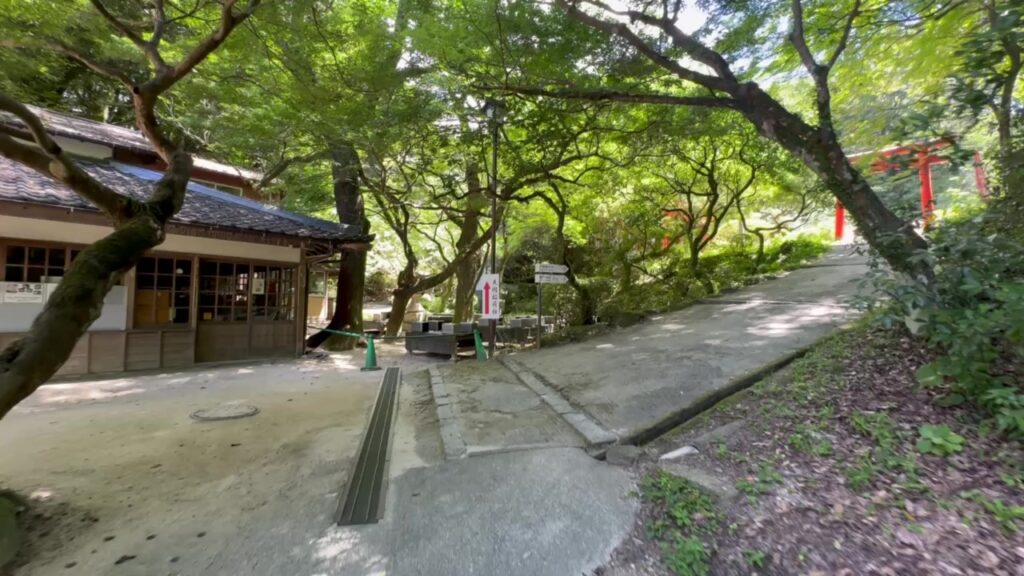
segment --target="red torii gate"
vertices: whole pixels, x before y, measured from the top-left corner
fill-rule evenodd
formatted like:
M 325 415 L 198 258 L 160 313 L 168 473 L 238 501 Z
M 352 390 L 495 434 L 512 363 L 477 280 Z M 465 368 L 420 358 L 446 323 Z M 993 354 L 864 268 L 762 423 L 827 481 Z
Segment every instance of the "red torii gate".
M 869 166 L 869 172 L 873 174 L 903 170 L 909 167 L 917 167 L 921 186 L 921 207 L 923 220 L 926 227 L 934 218 L 933 214 L 935 205 L 931 177 L 931 165 L 949 163 L 948 159 L 934 153 L 951 145 L 952 141 L 948 139 L 940 139 L 934 141 L 890 148 L 877 151 L 852 155 L 848 157 L 854 163 L 870 157 L 874 157 Z M 987 188 L 985 174 L 980 153 L 974 151 L 973 160 L 976 187 L 980 196 L 987 197 Z M 837 199 L 835 215 L 835 239 L 841 239 L 844 231 L 845 209 Z

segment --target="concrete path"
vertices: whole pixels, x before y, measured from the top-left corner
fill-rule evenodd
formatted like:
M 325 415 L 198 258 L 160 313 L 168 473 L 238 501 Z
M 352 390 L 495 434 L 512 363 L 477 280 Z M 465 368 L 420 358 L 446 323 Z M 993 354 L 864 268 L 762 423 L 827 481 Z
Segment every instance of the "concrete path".
M 865 257 L 857 254 L 855 246 L 837 247 L 832 253 L 809 266 L 776 279 L 707 300 L 677 312 L 662 314 L 644 323 L 583 342 L 509 356 L 505 364 L 517 373 L 519 381 L 541 398 L 557 396 L 547 408 L 571 425 L 565 410 L 556 410 L 559 402 L 591 420 L 593 435 L 586 434 L 586 428 L 573 426 L 591 447 L 602 443 L 590 438 L 609 437 L 628 443 L 645 440 L 700 411 L 777 364 L 786 361 L 855 318 L 858 313 L 849 305 L 867 269 Z M 511 395 L 506 376 L 497 368 L 475 364 L 455 367 L 437 367 L 450 388 L 465 385 L 484 390 L 499 385 Z M 483 413 L 470 403 L 462 403 L 457 415 L 464 426 L 500 431 L 492 443 L 519 433 L 507 423 Z M 532 379 L 541 387 L 529 385 Z
M 856 317 L 856 311 L 847 306 L 867 268 L 864 259 L 845 246 L 812 266 L 791 272 L 786 276 L 711 299 L 677 312 L 660 315 L 643 324 L 580 343 L 516 355 L 517 361 L 549 382 L 560 394 L 626 441 L 668 424 L 678 417 L 704 409 L 708 403 L 759 372 L 802 351 Z
M 439 417 L 448 458 L 516 450 L 549 447 L 583 447 L 585 440 L 533 391 L 523 385 L 513 372 L 499 362 L 464 362 L 448 368 L 438 366 L 431 369 L 432 382 L 435 386 L 435 401 L 440 405 Z M 442 383 L 447 398 L 438 398 L 437 381 Z M 458 423 L 449 427 L 445 417 L 448 410 Z M 461 452 L 458 447 L 460 442 L 466 447 Z M 453 440 L 452 435 L 462 436 Z M 447 402 L 450 408 L 443 406 Z
M 611 553 L 631 529 L 638 502 L 630 493 L 634 485 L 625 470 L 604 464 L 573 448 L 553 448 L 481 456 L 448 462 L 437 467 L 414 469 L 396 479 L 395 504 L 392 533 L 395 553 L 389 573 L 395 576 L 456 576 L 487 575 L 558 576 L 588 574 L 609 559 Z

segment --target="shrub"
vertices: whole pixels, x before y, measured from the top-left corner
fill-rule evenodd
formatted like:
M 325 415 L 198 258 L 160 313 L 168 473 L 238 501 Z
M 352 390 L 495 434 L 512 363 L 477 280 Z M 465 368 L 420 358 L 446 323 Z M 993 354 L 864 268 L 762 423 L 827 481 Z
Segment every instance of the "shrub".
M 964 438 L 951 430 L 948 426 L 942 425 L 922 425 L 919 431 L 920 436 L 917 442 L 917 448 L 921 453 L 941 456 L 945 456 L 962 451 Z
M 876 289 L 889 298 L 879 319 L 889 325 L 902 321 L 914 333 L 922 337 L 941 355 L 918 370 L 917 377 L 922 385 L 941 389 L 945 394 L 942 402 L 948 405 L 971 402 L 994 418 L 997 428 L 1011 437 L 1024 438 L 1024 399 L 1019 378 L 1011 368 L 1024 358 L 1024 248 L 994 224 L 990 215 L 982 213 L 961 221 L 946 221 L 931 235 L 931 248 L 914 256 L 929 262 L 935 270 L 935 281 L 930 285 L 888 273 L 877 265 L 872 280 Z

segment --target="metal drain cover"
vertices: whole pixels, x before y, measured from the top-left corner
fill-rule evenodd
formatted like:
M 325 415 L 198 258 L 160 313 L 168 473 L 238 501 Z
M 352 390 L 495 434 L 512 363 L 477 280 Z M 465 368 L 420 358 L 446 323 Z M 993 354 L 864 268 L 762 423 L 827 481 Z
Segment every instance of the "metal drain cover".
M 253 416 L 259 413 L 259 408 L 254 406 L 241 404 L 225 404 L 211 408 L 198 410 L 190 414 L 190 418 L 200 421 L 214 421 L 238 419 Z

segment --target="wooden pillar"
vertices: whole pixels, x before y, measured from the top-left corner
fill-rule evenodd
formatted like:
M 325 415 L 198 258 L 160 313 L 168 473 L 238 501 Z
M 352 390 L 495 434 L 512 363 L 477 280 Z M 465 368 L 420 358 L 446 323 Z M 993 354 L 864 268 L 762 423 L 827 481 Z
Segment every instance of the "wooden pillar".
M 200 267 L 200 259 L 198 255 L 192 256 L 192 274 L 190 284 L 190 313 L 189 325 L 192 332 L 192 347 L 191 364 L 195 364 L 197 356 L 198 336 L 199 307 Z
M 844 234 L 845 212 L 844 208 L 841 203 L 837 200 L 835 206 L 835 220 L 834 231 L 836 240 L 841 240 Z
M 122 355 L 122 362 L 123 370 L 128 370 L 128 348 L 130 336 L 134 326 L 134 308 L 136 280 L 136 268 L 134 267 L 123 276 L 123 281 L 126 293 L 126 303 L 125 326 Z
M 933 220 L 934 204 L 931 176 L 931 164 L 929 155 L 925 152 L 919 153 L 919 176 L 921 184 L 921 207 L 924 227 L 927 228 Z
M 295 352 L 296 356 L 301 356 L 305 349 L 305 342 L 306 322 L 308 299 L 308 267 L 305 247 L 302 247 L 300 255 L 300 261 L 297 269 L 293 287 L 294 308 L 296 332 Z

